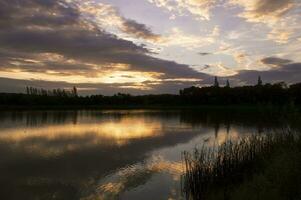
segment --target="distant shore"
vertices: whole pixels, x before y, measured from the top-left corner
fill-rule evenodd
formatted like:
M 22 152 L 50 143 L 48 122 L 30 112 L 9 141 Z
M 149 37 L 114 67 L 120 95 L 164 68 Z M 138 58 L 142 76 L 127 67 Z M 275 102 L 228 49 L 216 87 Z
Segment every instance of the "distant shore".
M 26 87 L 26 93 L 0 93 L 0 110 L 17 109 L 23 110 L 30 109 L 119 109 L 158 109 L 162 110 L 169 109 L 190 109 L 203 110 L 207 109 L 230 110 L 270 110 L 295 111 L 301 104 L 301 83 L 290 85 L 289 86 L 283 82 L 271 84 L 269 83 L 263 84 L 260 80 L 257 85 L 249 86 L 229 87 L 231 86 L 220 87 L 217 83 L 213 86 L 205 87 L 191 87 L 180 90 L 178 94 L 159 94 L 137 95 L 118 93 L 111 96 L 106 96 L 99 94 L 84 96 L 78 95 L 76 86 L 69 90 L 57 88 L 59 89 L 48 90 L 41 88 Z
M 19 110 L 183 110 L 206 111 L 233 111 L 256 112 L 260 111 L 277 112 L 288 112 L 295 111 L 300 112 L 301 108 L 300 106 L 292 106 L 294 107 L 289 106 L 267 105 L 195 105 L 191 106 L 181 105 L 31 105 L 27 106 L 23 105 L 0 105 L 0 111 Z

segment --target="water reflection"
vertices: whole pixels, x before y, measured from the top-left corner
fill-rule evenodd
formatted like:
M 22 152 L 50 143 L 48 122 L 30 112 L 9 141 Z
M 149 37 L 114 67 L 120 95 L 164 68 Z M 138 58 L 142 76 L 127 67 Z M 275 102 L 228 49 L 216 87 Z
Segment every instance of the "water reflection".
M 24 148 L 24 150 L 42 154 L 45 155 L 59 154 L 80 149 L 81 148 L 103 145 L 115 145 L 119 146 L 127 144 L 131 141 L 149 137 L 158 137 L 162 132 L 160 123 L 154 121 L 148 122 L 143 119 L 135 118 L 126 118 L 116 121 L 94 123 L 82 123 L 77 125 L 75 124 L 53 125 L 37 127 L 30 126 L 25 128 L 21 127 L 6 129 L 3 130 L 0 135 L 0 141 Z
M 171 176 L 173 181 L 178 182 L 183 171 L 183 167 L 181 162 L 173 162 L 166 160 L 160 156 L 156 156 L 158 157 L 153 157 L 149 159 L 143 163 L 136 164 L 120 170 L 118 173 L 115 173 L 108 176 L 100 182 L 95 194 L 94 194 L 88 198 L 95 197 L 100 197 L 103 199 L 116 199 L 119 195 L 126 191 L 131 189 L 136 188 L 147 183 L 151 179 L 154 174 L 163 173 L 167 174 L 167 175 Z
M 181 152 L 185 150 L 190 150 L 196 146 L 220 144 L 230 138 L 235 138 L 243 134 L 250 134 L 267 129 L 276 129 L 282 127 L 284 122 L 274 121 L 269 117 L 261 117 L 257 115 L 228 113 L 216 113 L 177 111 L 125 111 L 45 111 L 23 112 L 4 112 L 0 114 L 0 151 L 1 155 L 0 162 L 0 193 L 1 199 L 181 199 L 179 179 L 182 173 Z

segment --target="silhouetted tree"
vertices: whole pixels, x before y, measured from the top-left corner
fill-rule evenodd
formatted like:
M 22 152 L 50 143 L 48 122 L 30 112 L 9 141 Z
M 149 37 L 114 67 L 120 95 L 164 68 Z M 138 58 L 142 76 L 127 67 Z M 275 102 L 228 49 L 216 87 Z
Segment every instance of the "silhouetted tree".
M 263 84 L 261 77 L 262 76 L 258 76 L 258 79 L 257 86 L 262 86 Z
M 275 83 L 274 86 L 279 87 L 284 89 L 288 88 L 287 84 L 286 83 L 282 81 L 282 82 Z
M 230 84 L 228 79 L 227 78 L 226 85 L 225 87 L 227 88 L 230 88 Z
M 74 86 L 72 90 L 72 95 L 75 97 L 79 96 L 78 95 L 77 90 L 78 89 Z
M 90 105 L 164 105 L 168 106 L 173 105 L 251 105 L 265 105 L 269 104 L 274 105 L 301 105 L 301 83 L 297 83 L 288 87 L 284 82 L 282 82 L 271 84 L 269 83 L 263 84 L 260 77 L 258 79 L 258 84 L 254 86 L 246 86 L 230 87 L 230 83 L 228 79 L 225 86 L 220 89 L 217 77 L 214 78 L 214 86 L 206 87 L 196 87 L 194 86 L 182 89 L 179 95 L 168 94 L 154 95 L 142 95 L 134 96 L 127 94 L 118 93 L 112 96 L 93 95 L 89 96 L 78 96 L 76 86 L 69 90 L 59 89 L 48 90 L 26 86 L 26 94 L 16 94 L 0 93 L 0 105 L 83 105 L 81 106 Z
M 215 75 L 214 83 L 214 87 L 218 88 L 219 87 L 219 83 L 217 77 Z

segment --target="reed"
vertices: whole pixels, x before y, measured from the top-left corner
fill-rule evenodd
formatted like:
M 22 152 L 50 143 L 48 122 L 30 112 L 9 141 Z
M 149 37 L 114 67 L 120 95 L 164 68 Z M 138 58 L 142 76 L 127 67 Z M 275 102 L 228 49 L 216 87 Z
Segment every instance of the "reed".
M 230 199 L 229 194 L 232 186 L 243 182 L 258 171 L 260 170 L 260 165 L 263 161 L 267 161 L 275 151 L 284 147 L 287 148 L 296 144 L 299 140 L 295 133 L 287 130 L 280 133 L 259 135 L 254 135 L 243 137 L 235 140 L 229 140 L 221 145 L 220 146 L 208 147 L 204 146 L 198 150 L 197 148 L 192 152 L 183 152 L 183 161 L 185 165 L 185 172 L 182 179 L 182 189 L 187 199 L 210 199 L 209 197 L 216 191 L 222 193 L 223 199 Z

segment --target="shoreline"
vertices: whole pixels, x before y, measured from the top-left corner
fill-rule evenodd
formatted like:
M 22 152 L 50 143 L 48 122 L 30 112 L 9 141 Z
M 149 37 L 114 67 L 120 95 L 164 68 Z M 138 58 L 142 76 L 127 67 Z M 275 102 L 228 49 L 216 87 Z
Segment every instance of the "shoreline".
M 281 112 L 289 112 L 296 111 L 301 112 L 301 106 L 290 106 L 268 105 L 197 105 L 193 106 L 177 105 L 93 105 L 89 106 L 75 105 L 32 105 L 28 106 L 20 105 L 21 106 L 15 105 L 0 105 L 0 111 L 12 111 L 19 110 L 23 111 L 30 110 L 180 110 L 209 111 L 250 111 L 254 112 L 258 111 Z

